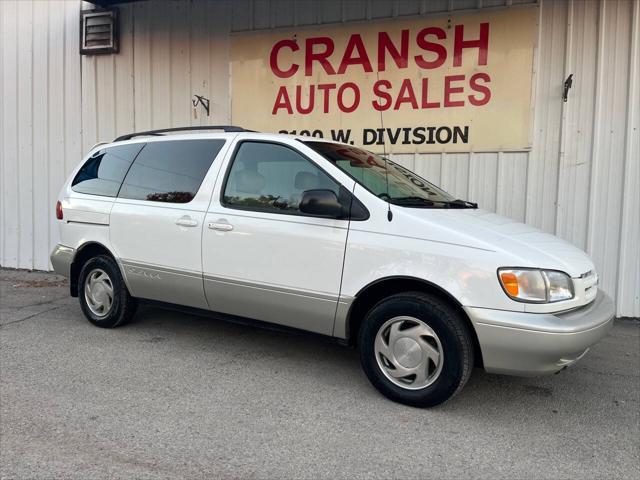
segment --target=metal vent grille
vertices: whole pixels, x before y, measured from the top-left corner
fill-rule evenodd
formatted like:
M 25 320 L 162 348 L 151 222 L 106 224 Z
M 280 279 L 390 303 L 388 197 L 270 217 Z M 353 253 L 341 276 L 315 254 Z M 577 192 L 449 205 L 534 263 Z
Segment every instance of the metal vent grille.
M 81 23 L 80 28 L 80 54 L 95 54 L 118 53 L 118 48 L 117 9 L 108 9 L 110 10 L 92 11 L 82 11 L 80 18 Z

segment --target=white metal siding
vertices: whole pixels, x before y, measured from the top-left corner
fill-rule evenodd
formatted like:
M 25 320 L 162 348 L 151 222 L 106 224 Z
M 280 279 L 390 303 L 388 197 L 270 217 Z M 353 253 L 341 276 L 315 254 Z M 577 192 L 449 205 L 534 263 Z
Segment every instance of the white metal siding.
M 231 32 L 252 31 L 288 27 L 316 25 L 422 15 L 438 14 L 528 4 L 536 4 L 538 0 L 319 0 L 234 0 L 232 4 L 232 15 Z
M 74 2 L 56 1 L 2 1 L 0 5 L 0 189 L 0 265 L 11 267 L 49 269 L 48 254 L 55 236 L 55 221 L 53 209 L 57 194 L 68 173 L 82 155 L 80 103 L 81 80 L 78 53 L 78 4 Z
M 121 5 L 121 52 L 117 55 L 79 57 L 78 48 L 79 1 L 0 1 L 0 231 L 0 264 L 10 267 L 49 269 L 48 253 L 56 238 L 53 208 L 60 185 L 84 152 L 96 143 L 130 131 L 179 125 L 230 123 L 229 66 L 229 32 L 429 14 L 485 8 L 503 8 L 536 0 L 329 0 L 237 0 L 233 2 L 141 2 Z M 640 17 L 638 0 L 541 0 L 538 7 L 540 23 L 534 75 L 532 150 L 519 152 L 396 155 L 397 159 L 458 196 L 478 201 L 481 206 L 526 222 L 556 234 L 587 250 L 596 262 L 604 289 L 616 298 L 619 316 L 640 316 L 640 147 L 638 128 L 640 121 Z M 212 117 L 193 118 L 190 100 L 194 93 L 211 99 Z M 561 101 L 563 81 L 570 72 L 575 76 L 567 104 Z

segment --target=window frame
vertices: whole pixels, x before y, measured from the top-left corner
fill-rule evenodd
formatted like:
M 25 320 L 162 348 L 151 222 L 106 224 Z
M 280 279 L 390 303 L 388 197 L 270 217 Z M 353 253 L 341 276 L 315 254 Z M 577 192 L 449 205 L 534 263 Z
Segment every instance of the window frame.
M 323 168 L 302 152 L 290 145 L 272 140 L 254 139 L 242 139 L 237 142 L 226 166 L 226 170 L 220 191 L 219 198 L 220 205 L 229 209 L 243 211 L 249 211 L 264 214 L 286 215 L 288 216 L 341 221 L 350 221 L 352 216 L 350 210 L 348 217 L 332 219 L 321 215 L 314 215 L 301 212 L 299 210 L 295 212 L 260 209 L 254 207 L 233 205 L 227 203 L 224 199 L 229 177 L 237 156 L 237 155 L 243 143 L 258 143 L 276 145 L 291 150 L 299 155 L 326 175 L 337 184 L 339 193 L 342 189 L 347 192 L 351 200 L 351 209 L 356 198 L 346 187 Z

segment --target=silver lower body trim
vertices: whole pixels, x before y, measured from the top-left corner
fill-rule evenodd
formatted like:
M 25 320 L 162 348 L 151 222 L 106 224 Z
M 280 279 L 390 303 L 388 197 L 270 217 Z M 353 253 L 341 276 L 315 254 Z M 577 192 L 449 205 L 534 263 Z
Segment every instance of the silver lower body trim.
M 121 259 L 120 263 L 127 285 L 132 296 L 203 309 L 283 325 L 326 335 L 333 335 L 338 296 L 322 292 L 312 292 L 279 286 L 253 283 L 239 280 L 203 275 L 199 272 L 179 270 L 162 266 L 152 265 Z
M 311 292 L 278 286 L 259 284 L 205 275 L 204 280 L 205 293 L 210 309 L 214 311 L 268 322 L 305 330 L 326 335 L 332 335 L 338 296 L 330 294 Z
M 569 312 L 554 314 L 541 314 L 504 311 L 467 307 L 465 309 L 476 331 L 481 349 L 485 369 L 489 372 L 525 376 L 531 376 L 554 373 L 582 358 L 588 349 L 604 337 L 612 327 L 615 309 L 612 300 L 600 291 L 593 303 Z
M 59 244 L 57 244 L 54 248 L 50 256 L 51 263 L 56 274 L 58 274 L 68 278 L 70 277 L 70 270 L 75 254 L 75 249 Z
M 348 318 L 350 309 L 355 297 L 341 295 L 337 305 L 334 325 L 333 332 L 333 336 L 343 339 L 349 338 Z
M 132 296 L 203 309 L 208 308 L 204 292 L 202 277 L 202 273 L 175 269 L 166 267 L 139 263 L 128 260 L 120 260 L 120 262 L 126 283 Z

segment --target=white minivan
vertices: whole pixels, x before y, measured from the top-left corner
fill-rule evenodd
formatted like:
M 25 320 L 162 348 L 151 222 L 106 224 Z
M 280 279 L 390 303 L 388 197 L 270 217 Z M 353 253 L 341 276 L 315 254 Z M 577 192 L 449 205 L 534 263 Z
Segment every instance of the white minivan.
M 70 278 L 70 295 L 79 297 L 81 309 L 90 322 L 101 327 L 116 327 L 131 319 L 141 298 L 217 312 L 232 320 L 267 322 L 330 336 L 358 348 L 363 369 L 375 388 L 392 400 L 424 408 L 442 403 L 463 388 L 475 364 L 490 372 L 518 375 L 536 375 L 556 372 L 579 360 L 613 326 L 614 304 L 598 287 L 598 277 L 590 257 L 571 244 L 524 224 L 477 208 L 476 204 L 455 198 L 399 164 L 357 147 L 316 138 L 251 132 L 235 126 L 205 127 L 209 132 L 174 134 L 194 127 L 129 134 L 93 148 L 63 186 L 56 208 L 61 240 L 50 256 L 55 271 Z

